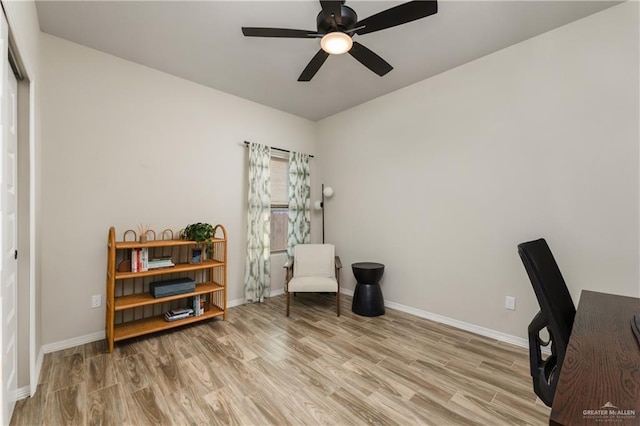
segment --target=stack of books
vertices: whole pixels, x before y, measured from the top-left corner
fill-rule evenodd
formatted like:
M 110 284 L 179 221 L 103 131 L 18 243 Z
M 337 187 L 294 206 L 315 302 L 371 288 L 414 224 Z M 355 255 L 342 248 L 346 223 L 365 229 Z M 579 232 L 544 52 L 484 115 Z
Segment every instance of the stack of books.
M 194 316 L 199 316 L 204 314 L 205 310 L 205 304 L 206 302 L 205 295 L 196 295 L 191 298 L 191 302 L 194 312 Z
M 148 271 L 149 267 L 148 248 L 135 248 L 131 250 L 131 272 L 141 272 Z
M 171 310 L 165 313 L 165 320 L 170 322 L 189 317 L 194 315 L 194 310 L 190 308 L 185 308 L 181 309 L 177 309 Z
M 175 265 L 172 261 L 171 257 L 163 257 L 161 258 L 155 258 L 148 260 L 148 269 L 150 270 L 162 268 L 167 268 L 174 267 Z

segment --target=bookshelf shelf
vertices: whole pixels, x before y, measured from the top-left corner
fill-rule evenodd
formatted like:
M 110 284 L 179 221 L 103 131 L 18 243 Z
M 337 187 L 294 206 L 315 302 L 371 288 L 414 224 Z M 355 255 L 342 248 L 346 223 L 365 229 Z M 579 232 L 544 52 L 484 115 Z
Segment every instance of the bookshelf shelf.
M 164 315 L 149 317 L 116 325 L 114 329 L 114 341 L 119 341 L 152 333 L 173 328 L 192 323 L 224 315 L 225 311 L 216 306 L 211 306 L 209 310 L 205 310 L 205 314 L 195 317 L 189 317 L 175 321 L 169 322 L 164 319 Z
M 191 264 L 185 263 L 181 264 L 177 264 L 173 267 L 162 268 L 141 272 L 115 272 L 115 278 L 116 280 L 132 278 L 139 278 L 143 277 L 163 275 L 192 271 L 208 269 L 218 267 L 224 267 L 225 263 L 213 260 L 206 260 L 199 264 Z
M 150 293 L 137 293 L 115 298 L 115 304 L 114 309 L 117 311 L 143 306 L 150 305 L 177 300 L 198 295 L 222 291 L 225 290 L 223 286 L 213 283 L 200 283 L 196 285 L 196 291 L 177 295 L 160 298 L 154 298 Z
M 106 285 L 107 289 L 106 306 L 106 322 L 105 329 L 108 343 L 109 353 L 113 351 L 115 342 L 217 317 L 226 320 L 227 236 L 225 228 L 221 225 L 216 225 L 214 232 L 216 236 L 213 240 L 213 257 L 198 263 L 189 263 L 190 249 L 199 246 L 196 241 L 176 239 L 147 241 L 143 243 L 135 241 L 116 241 L 114 226 L 109 229 L 107 245 L 107 264 Z M 195 291 L 161 298 L 154 298 L 149 291 L 149 284 L 157 277 L 165 276 L 161 280 L 168 278 L 190 278 L 196 282 Z M 148 251 L 149 256 L 171 258 L 176 266 L 139 272 L 131 272 L 118 267 L 133 258 L 132 252 L 136 250 Z M 190 306 L 196 296 L 204 299 L 204 314 L 169 322 L 157 312 Z
M 190 246 L 196 245 L 198 243 L 190 240 L 174 239 L 170 239 L 168 240 L 154 240 L 148 241 L 143 243 L 135 241 L 115 241 L 115 249 L 149 248 L 162 247 Z M 226 240 L 217 238 L 213 240 L 214 243 L 219 242 L 225 242 Z

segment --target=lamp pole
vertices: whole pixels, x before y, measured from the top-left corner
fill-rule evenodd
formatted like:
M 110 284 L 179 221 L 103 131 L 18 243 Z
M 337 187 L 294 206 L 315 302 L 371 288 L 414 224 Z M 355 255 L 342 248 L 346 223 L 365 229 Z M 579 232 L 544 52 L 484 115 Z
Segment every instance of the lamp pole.
M 322 216 L 322 242 L 324 245 L 325 241 L 324 218 L 324 184 L 322 184 L 322 196 L 321 200 Z
M 321 201 L 314 201 L 314 209 L 317 210 L 319 209 L 322 210 L 322 243 L 325 244 L 325 226 L 324 207 L 325 197 L 330 198 L 333 194 L 333 188 L 329 187 L 322 184 L 321 195 Z

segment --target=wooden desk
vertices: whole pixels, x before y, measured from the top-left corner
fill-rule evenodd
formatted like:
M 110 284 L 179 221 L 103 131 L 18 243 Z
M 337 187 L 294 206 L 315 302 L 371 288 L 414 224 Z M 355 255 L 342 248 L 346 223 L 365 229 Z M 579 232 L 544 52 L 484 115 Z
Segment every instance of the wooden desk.
M 581 295 L 569 343 L 562 368 L 553 403 L 550 419 L 550 425 L 592 425 L 606 423 L 620 425 L 640 425 L 640 347 L 631 329 L 630 322 L 634 314 L 640 314 L 640 299 L 595 292 L 584 290 Z

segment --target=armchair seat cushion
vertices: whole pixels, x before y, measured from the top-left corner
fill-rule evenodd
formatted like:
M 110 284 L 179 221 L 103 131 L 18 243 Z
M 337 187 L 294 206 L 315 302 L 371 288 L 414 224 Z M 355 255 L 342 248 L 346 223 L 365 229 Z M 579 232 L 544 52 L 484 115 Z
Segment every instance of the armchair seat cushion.
M 290 280 L 287 287 L 289 292 L 338 292 L 338 284 L 336 279 L 331 277 L 307 276 L 295 277 Z

